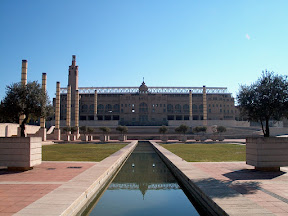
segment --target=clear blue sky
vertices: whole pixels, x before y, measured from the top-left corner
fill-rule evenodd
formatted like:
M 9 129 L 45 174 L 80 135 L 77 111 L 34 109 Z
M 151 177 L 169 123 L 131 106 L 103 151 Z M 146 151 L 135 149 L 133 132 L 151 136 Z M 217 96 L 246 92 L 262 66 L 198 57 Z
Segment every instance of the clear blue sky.
M 51 0 L 47 1 L 29 0 L 0 0 L 0 74 L 0 99 L 4 98 L 6 85 L 20 81 L 22 59 L 28 59 L 28 81 L 38 80 L 41 84 L 42 71 L 47 73 L 47 89 L 51 98 L 55 96 L 57 80 L 61 82 L 61 87 L 67 87 L 68 68 L 71 63 L 72 55 L 76 55 L 79 68 L 79 87 L 102 86 L 139 86 L 144 76 L 147 86 L 187 86 L 228 87 L 228 91 L 235 96 L 239 88 L 239 84 L 249 84 L 257 79 L 265 69 L 281 74 L 288 74 L 288 12 L 288 0 L 242 0 L 238 1 L 226 0 L 179 0 L 86 0 L 82 1 L 70 0 Z

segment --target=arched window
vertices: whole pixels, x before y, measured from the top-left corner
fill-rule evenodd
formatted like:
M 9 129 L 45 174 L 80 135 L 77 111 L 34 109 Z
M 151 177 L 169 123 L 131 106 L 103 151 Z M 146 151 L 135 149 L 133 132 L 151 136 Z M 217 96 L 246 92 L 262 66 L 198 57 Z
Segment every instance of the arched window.
M 146 103 L 142 102 L 141 104 L 140 102 L 139 109 L 139 113 L 148 113 L 148 105 Z
M 175 107 L 175 113 L 181 113 L 181 105 L 180 104 L 176 104 Z
M 196 104 L 193 104 L 192 107 L 192 112 L 198 112 L 198 108 Z
M 104 113 L 104 105 L 100 104 L 97 106 L 97 113 Z
M 105 113 L 112 113 L 112 105 L 111 104 L 107 104 L 105 107 Z
M 168 104 L 167 107 L 167 112 L 169 113 L 173 113 L 173 105 L 172 104 Z
M 84 104 L 81 106 L 81 112 L 83 113 L 87 113 L 88 109 L 88 105 Z
M 89 113 L 94 113 L 94 104 L 93 104 L 89 106 Z
M 189 113 L 189 106 L 190 105 L 186 104 L 184 105 L 183 106 L 183 112 L 185 113 Z
M 120 112 L 120 105 L 119 104 L 115 104 L 113 107 L 113 112 Z

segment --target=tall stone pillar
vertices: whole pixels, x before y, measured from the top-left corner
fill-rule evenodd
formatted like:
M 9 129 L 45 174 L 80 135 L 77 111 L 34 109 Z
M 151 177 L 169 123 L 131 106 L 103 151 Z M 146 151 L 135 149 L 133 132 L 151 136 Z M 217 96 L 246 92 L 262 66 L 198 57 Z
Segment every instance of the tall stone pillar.
M 54 138 L 55 140 L 59 140 L 61 139 L 60 122 L 60 82 L 57 82 L 56 85 L 56 96 L 55 113 L 55 126 L 54 133 L 55 137 Z
M 71 66 L 69 66 L 68 84 L 68 86 L 71 86 L 71 106 L 70 110 L 71 114 L 71 119 L 72 121 L 75 120 L 75 101 L 76 103 L 75 94 L 77 89 L 78 91 L 78 66 L 76 64 L 76 55 L 72 55 L 72 62 Z
M 98 104 L 97 99 L 98 95 L 97 94 L 97 90 L 95 90 L 94 97 L 94 120 L 97 120 L 97 108 Z
M 28 64 L 27 60 L 22 60 L 22 64 L 21 79 L 21 83 L 22 85 L 26 85 L 27 83 L 27 70 Z
M 66 106 L 67 105 L 66 120 L 66 126 L 69 127 L 71 126 L 71 88 L 70 84 L 67 88 L 67 102 Z
M 189 120 L 193 120 L 192 107 L 192 90 L 189 90 Z
M 206 126 L 207 126 L 207 101 L 206 90 L 206 86 L 203 86 L 203 125 Z
M 28 64 L 27 60 L 22 60 L 22 64 L 21 77 L 21 83 L 23 86 L 27 85 L 27 72 Z M 25 115 L 20 115 L 19 118 L 19 124 L 20 126 L 25 118 Z M 21 130 L 19 126 L 18 131 L 18 136 L 21 136 Z
M 45 121 L 45 117 L 41 117 L 40 120 L 40 136 L 42 137 L 42 141 L 46 141 L 46 134 Z M 46 73 L 42 73 L 42 89 L 45 93 L 46 91 L 47 79 L 47 75 Z
M 75 124 L 74 124 L 76 128 L 76 137 L 78 140 L 79 136 L 79 92 L 80 91 L 76 90 L 75 95 Z

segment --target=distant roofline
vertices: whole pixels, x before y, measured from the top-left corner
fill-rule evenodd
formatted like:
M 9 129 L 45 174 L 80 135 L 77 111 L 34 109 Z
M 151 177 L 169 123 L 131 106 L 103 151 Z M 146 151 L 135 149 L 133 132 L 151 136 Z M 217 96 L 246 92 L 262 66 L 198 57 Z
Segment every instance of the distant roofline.
M 79 87 L 79 93 L 82 94 L 94 94 L 94 93 L 96 89 L 98 94 L 132 94 L 139 93 L 139 87 Z M 191 90 L 193 94 L 202 94 L 203 92 L 203 87 L 149 87 L 148 89 L 148 93 L 157 94 L 189 94 L 190 90 Z M 206 93 L 209 94 L 232 94 L 228 92 L 227 87 L 206 87 Z M 61 88 L 60 91 L 63 94 L 67 93 L 67 88 Z

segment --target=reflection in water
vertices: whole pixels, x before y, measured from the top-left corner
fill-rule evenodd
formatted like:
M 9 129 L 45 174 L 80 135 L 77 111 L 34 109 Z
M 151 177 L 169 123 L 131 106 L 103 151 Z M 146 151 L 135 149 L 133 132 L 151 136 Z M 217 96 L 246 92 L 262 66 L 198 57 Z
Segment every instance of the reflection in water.
M 149 143 L 139 142 L 139 143 L 120 171 L 103 195 L 97 204 L 91 212 L 90 215 L 123 215 L 127 216 L 131 215 L 135 215 L 139 216 L 144 215 L 199 215 L 182 190 L 175 179 L 166 166 L 155 152 Z

